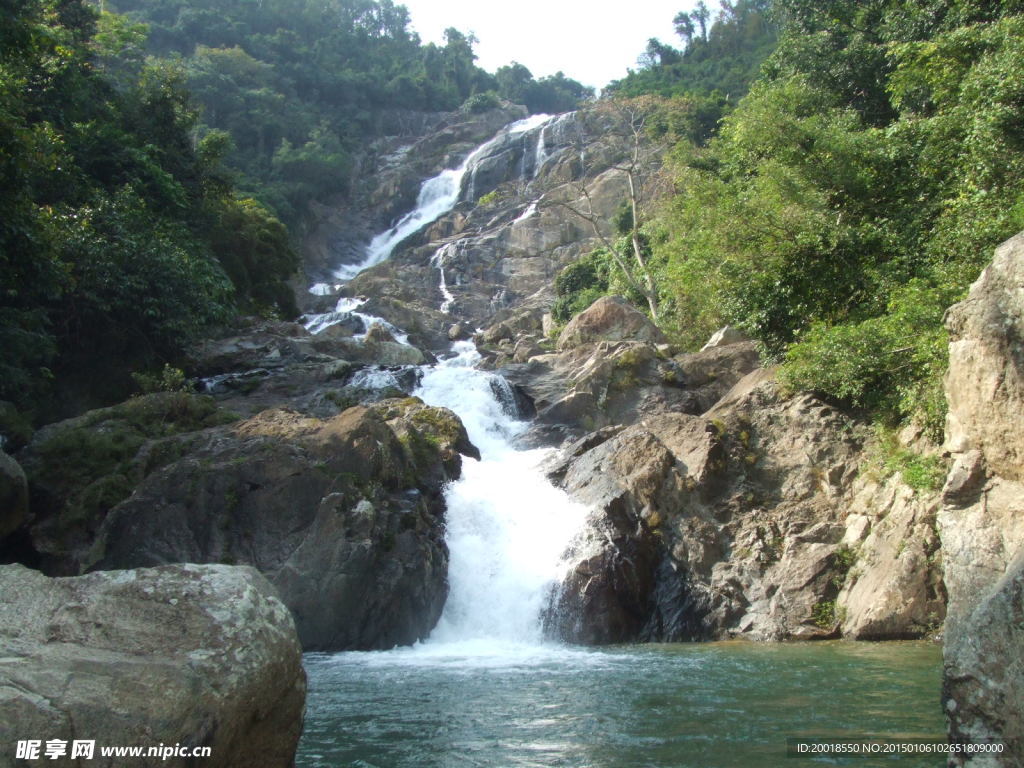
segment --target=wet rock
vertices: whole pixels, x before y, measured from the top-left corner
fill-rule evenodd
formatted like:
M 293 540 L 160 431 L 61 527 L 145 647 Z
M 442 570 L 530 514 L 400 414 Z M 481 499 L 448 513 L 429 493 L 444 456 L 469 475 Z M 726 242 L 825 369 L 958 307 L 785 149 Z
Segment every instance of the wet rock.
M 380 343 L 384 342 L 393 343 L 397 341 L 390 331 L 385 326 L 380 323 L 373 323 L 367 331 L 365 339 L 367 343 Z
M 54 579 L 18 565 L 0 566 L 0 633 L 5 657 L 0 669 L 0 740 L 12 749 L 18 739 L 94 739 L 98 745 L 177 745 L 210 747 L 212 763 L 219 766 L 285 768 L 292 765 L 302 726 L 306 682 L 292 618 L 265 579 L 250 568 L 186 565 Z M 159 757 L 134 760 L 140 766 L 168 765 Z
M 448 339 L 452 341 L 459 341 L 464 340 L 470 337 L 469 332 L 460 323 L 455 323 L 448 328 L 447 335 Z
M 355 335 L 367 333 L 368 331 L 363 320 L 359 317 L 347 312 L 347 316 L 320 331 L 317 336 L 328 339 L 341 338 L 349 338 Z

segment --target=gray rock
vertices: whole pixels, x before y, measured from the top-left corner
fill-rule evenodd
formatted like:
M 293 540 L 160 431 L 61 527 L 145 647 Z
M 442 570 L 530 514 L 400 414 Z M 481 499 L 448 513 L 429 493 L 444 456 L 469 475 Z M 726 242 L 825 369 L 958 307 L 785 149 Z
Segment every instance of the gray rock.
M 373 341 L 368 337 L 361 354 L 355 358 L 365 362 L 385 366 L 420 365 L 427 361 L 423 352 L 415 347 L 393 341 Z
M 946 386 L 949 414 L 947 424 L 947 445 L 952 452 L 961 453 L 973 448 L 981 451 L 991 472 L 1009 481 L 1024 481 L 1024 361 L 1024 292 L 1024 232 L 999 246 L 992 262 L 972 286 L 967 299 L 947 310 L 946 324 L 950 334 L 950 363 Z
M 979 597 L 974 607 L 948 624 L 945 637 L 943 701 L 950 727 L 951 743 L 976 745 L 1001 744 L 1005 748 L 1002 753 L 977 756 L 969 760 L 961 756 L 950 761 L 953 766 L 969 765 L 973 768 L 1007 768 L 1024 764 L 1024 718 L 1021 707 L 1024 697 L 1024 553 L 1021 553 L 1001 577 L 984 595 Z
M 606 296 L 595 301 L 589 308 L 572 319 L 559 336 L 557 344 L 559 350 L 565 350 L 582 344 L 603 341 L 642 341 L 657 344 L 664 343 L 666 339 L 662 333 L 643 313 L 636 309 L 623 298 L 618 296 Z
M 0 566 L 0 640 L 5 654 L 0 670 L 0 740 L 6 747 L 1 763 L 10 766 L 15 742 L 23 738 L 96 740 L 96 765 L 114 765 L 99 756 L 99 746 L 176 744 L 211 748 L 210 766 L 286 768 L 292 764 L 302 725 L 306 682 L 292 618 L 265 579 L 252 569 L 221 566 L 180 565 L 154 569 L 100 573 L 74 578 L 51 579 L 21 566 Z M 185 761 L 151 757 L 132 760 L 138 766 L 185 765 Z
M 28 512 L 28 486 L 26 476 L 20 465 L 10 456 L 0 449 L 0 541 L 16 530 L 25 522 Z
M 570 568 L 545 622 L 552 633 L 575 642 L 682 641 L 744 636 L 759 640 L 838 636 L 844 617 L 840 593 L 853 565 L 849 545 L 843 545 L 851 503 L 858 495 L 857 481 L 864 430 L 847 416 L 810 395 L 782 398 L 769 374 L 736 385 L 705 418 L 665 412 L 640 417 L 634 425 L 601 428 L 567 447 L 560 461 L 548 467 L 549 477 L 595 509 L 570 553 Z M 919 620 L 917 636 L 925 632 L 926 615 L 933 603 L 915 600 L 890 625 L 876 624 L 877 636 L 906 636 L 908 626 Z M 860 561 L 863 583 L 893 586 L 883 578 L 892 563 L 880 560 L 876 567 Z M 916 568 L 921 580 L 937 580 L 934 569 L 924 566 L 925 553 Z M 927 529 L 934 545 L 934 531 L 925 515 L 912 530 Z M 914 538 L 914 552 L 926 546 Z M 726 347 L 700 354 L 722 354 Z
M 268 577 L 294 615 L 303 647 L 320 650 L 388 648 L 422 639 L 435 625 L 446 598 L 447 549 L 443 539 L 443 485 L 459 473 L 459 451 L 477 455 L 457 417 L 443 409 L 431 408 L 411 399 L 381 402 L 372 408 L 352 408 L 325 422 L 283 410 L 266 411 L 229 429 L 207 433 L 185 456 L 147 477 L 128 499 L 112 509 L 104 521 L 87 563 L 93 569 L 141 567 L 180 562 L 225 562 L 252 564 Z
M 368 329 L 366 335 L 366 342 L 371 343 L 379 343 L 383 342 L 394 343 L 396 340 L 390 331 L 382 323 L 374 322 Z
M 1024 355 L 1020 342 L 1024 335 L 1024 236 L 1023 232 L 1003 243 L 964 301 L 948 310 L 946 321 L 950 336 L 950 361 L 945 393 L 949 404 L 946 446 L 955 459 L 944 489 L 939 521 L 946 586 L 949 600 L 945 634 L 945 700 L 952 741 L 959 743 L 1004 742 L 1008 751 L 999 757 L 977 757 L 970 761 L 971 766 L 1016 766 L 1024 763 L 1024 695 L 1021 664 L 1024 611 L 1021 606 L 1022 560 L 1024 545 Z
M 712 335 L 707 343 L 701 348 L 701 352 L 711 349 L 750 341 L 749 337 L 734 327 L 727 325 L 717 331 Z
M 945 591 L 942 581 L 941 557 L 936 529 L 936 516 L 940 503 L 938 495 L 915 492 L 895 476 L 879 484 L 862 477 L 856 482 L 851 507 L 854 526 L 863 532 L 859 538 L 850 535 L 852 528 L 848 526 L 843 541 L 847 570 L 842 590 L 836 600 L 844 637 L 867 640 L 920 637 L 940 630 L 945 614 Z

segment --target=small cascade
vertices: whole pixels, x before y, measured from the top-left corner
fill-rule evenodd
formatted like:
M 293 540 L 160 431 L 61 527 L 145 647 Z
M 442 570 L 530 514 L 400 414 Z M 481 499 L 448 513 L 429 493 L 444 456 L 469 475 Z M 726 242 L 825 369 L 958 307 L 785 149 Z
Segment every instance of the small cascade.
M 463 167 L 469 169 L 469 178 L 465 195 L 460 198 L 473 203 L 477 200 L 477 191 L 476 180 L 481 161 L 488 156 L 491 151 L 504 143 L 509 137 L 525 135 L 552 120 L 551 116 L 544 114 L 537 114 L 516 122 L 505 128 L 496 136 L 473 152 L 463 163 Z
M 311 295 L 318 296 L 331 296 L 341 287 L 336 285 L 321 282 L 311 285 L 308 290 Z
M 439 288 L 444 299 L 440 307 L 440 311 L 445 314 L 449 314 L 452 307 L 455 301 L 454 295 L 449 291 L 444 270 L 444 258 L 451 255 L 455 243 L 447 243 L 436 251 L 434 255 L 431 259 L 431 263 L 439 272 Z
M 521 214 L 515 219 L 513 223 L 517 223 L 525 220 L 534 215 L 537 211 L 540 200 L 539 198 L 538 200 L 532 201 L 522 214 Z
M 453 347 L 454 356 L 427 370 L 415 394 L 429 404 L 450 408 L 460 416 L 473 443 L 481 450 L 481 461 L 463 460 L 463 476 L 446 490 L 450 593 L 440 623 L 422 647 L 424 654 L 497 653 L 509 646 L 542 642 L 541 617 L 553 586 L 561 580 L 566 566 L 562 556 L 570 540 L 582 525 L 587 509 L 550 484 L 538 465 L 552 453 L 549 449 L 522 451 L 514 449 L 511 441 L 525 430 L 526 423 L 518 420 L 515 393 L 502 377 L 473 368 L 482 359 L 472 342 L 457 342 Z
M 549 126 L 545 124 L 540 130 L 534 160 L 533 177 L 535 178 L 540 172 L 544 164 L 548 158 L 546 139 L 546 133 Z
M 356 311 L 368 301 L 364 298 L 352 298 L 342 297 L 338 302 L 334 311 L 320 314 L 305 315 L 301 318 L 301 322 L 308 331 L 315 335 L 330 327 L 355 319 L 360 323 L 362 330 L 353 335 L 353 339 L 360 341 L 365 340 L 369 328 L 374 324 L 382 325 L 400 344 L 408 345 L 408 335 L 386 320 L 380 317 Z

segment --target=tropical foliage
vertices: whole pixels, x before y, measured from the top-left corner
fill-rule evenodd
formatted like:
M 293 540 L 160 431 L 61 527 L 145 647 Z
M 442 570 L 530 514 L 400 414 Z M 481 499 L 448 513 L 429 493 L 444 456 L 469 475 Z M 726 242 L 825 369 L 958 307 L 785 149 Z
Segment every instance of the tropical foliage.
M 235 195 L 220 161 L 230 142 L 216 132 L 197 140 L 197 112 L 185 87 L 185 74 L 179 65 L 146 59 L 141 50 L 143 30 L 109 14 L 99 14 L 79 0 L 3 0 L 0 37 L 0 269 L 0 399 L 54 412 L 60 394 L 70 410 L 69 386 L 87 390 L 94 382 L 110 399 L 130 387 L 129 370 L 171 358 L 206 325 L 238 309 L 294 314 L 294 301 L 281 282 L 295 270 L 296 258 L 279 223 L 262 205 Z
M 916 419 L 939 434 L 945 409 L 940 382 L 946 365 L 945 308 L 962 296 L 998 243 L 1024 226 L 1024 3 L 935 0 L 925 3 L 902 0 L 777 0 L 771 9 L 782 30 L 779 44 L 751 89 L 705 148 L 681 141 L 672 152 L 675 189 L 646 233 L 668 276 L 661 284 L 675 315 L 667 320 L 683 343 L 696 345 L 721 323 L 737 324 L 759 341 L 768 356 L 785 362 L 781 377 L 791 387 L 817 390 L 895 420 Z

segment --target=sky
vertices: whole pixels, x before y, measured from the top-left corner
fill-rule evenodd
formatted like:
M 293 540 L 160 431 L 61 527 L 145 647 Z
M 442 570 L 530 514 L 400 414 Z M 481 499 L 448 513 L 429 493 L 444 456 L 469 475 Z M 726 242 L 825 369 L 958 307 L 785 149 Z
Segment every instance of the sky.
M 680 10 L 690 10 L 696 0 L 631 0 L 612 2 L 597 0 L 396 0 L 409 9 L 413 28 L 424 42 L 443 43 L 443 30 L 451 26 L 466 34 L 473 33 L 479 40 L 474 49 L 478 56 L 478 65 L 490 72 L 515 60 L 527 67 L 536 78 L 554 74 L 561 69 L 567 76 L 599 89 L 637 67 L 636 62 L 651 36 L 678 47 L 680 42 L 673 31 L 672 20 Z

